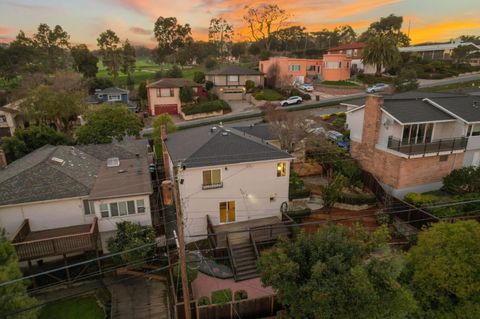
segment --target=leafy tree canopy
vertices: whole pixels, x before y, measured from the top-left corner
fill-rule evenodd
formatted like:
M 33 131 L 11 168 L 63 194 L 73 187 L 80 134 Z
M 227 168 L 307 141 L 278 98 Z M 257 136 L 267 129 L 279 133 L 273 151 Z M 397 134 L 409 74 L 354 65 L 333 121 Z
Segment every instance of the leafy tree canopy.
M 153 129 L 154 127 L 153 135 L 155 143 L 155 144 L 160 145 L 161 143 L 161 126 L 166 124 L 167 128 L 167 133 L 171 133 L 176 131 L 177 128 L 170 115 L 164 113 L 156 117 L 153 123 Z
M 98 59 L 88 48 L 85 44 L 80 44 L 71 48 L 71 54 L 74 61 L 74 66 L 77 71 L 81 73 L 88 78 L 94 78 L 98 71 L 97 63 L 98 65 Z
M 102 58 L 103 63 L 107 69 L 109 74 L 113 76 L 115 82 L 118 77 L 119 72 L 122 66 L 122 49 L 119 37 L 118 37 L 114 31 L 109 29 L 102 33 L 101 33 L 97 40 L 97 42 Z
M 191 28 L 189 24 L 182 25 L 178 23 L 176 17 L 159 17 L 154 24 L 154 35 L 158 43 L 155 55 L 157 62 L 164 62 L 166 57 L 170 55 L 173 55 L 188 42 L 192 41 L 191 34 Z
M 151 227 L 146 227 L 139 224 L 126 221 L 117 223 L 117 231 L 114 237 L 110 238 L 108 241 L 108 249 L 114 253 L 135 248 L 149 244 L 153 244 L 155 241 L 155 230 Z M 120 255 L 123 262 L 129 263 L 135 261 L 141 261 L 153 256 L 155 246 L 151 245 L 140 249 L 131 251 Z
M 76 130 L 77 142 L 81 144 L 102 144 L 111 143 L 115 139 L 121 142 L 125 136 L 138 136 L 142 127 L 142 123 L 135 113 L 131 112 L 126 106 L 118 104 L 111 105 L 109 104 L 104 104 L 102 105 L 94 106 L 85 113 L 84 118 L 87 123 Z
M 410 38 L 404 33 L 401 30 L 403 22 L 403 17 L 392 14 L 386 17 L 381 17 L 379 21 L 371 23 L 369 27 L 365 32 L 361 34 L 359 40 L 363 42 L 368 42 L 371 37 L 375 37 L 379 35 L 382 35 L 392 41 L 395 46 L 408 46 L 410 42 Z
M 285 307 L 290 318 L 383 318 L 404 318 L 415 310 L 416 304 L 410 291 L 399 283 L 398 278 L 402 269 L 401 258 L 389 251 L 387 243 L 388 231 L 384 226 L 371 234 L 359 228 L 353 231 L 343 226 L 327 225 L 321 230 L 313 235 L 302 232 L 293 241 L 287 240 L 282 241 L 273 249 L 262 254 L 258 264 L 263 284 L 272 286 L 276 291 L 279 300 Z
M 471 220 L 452 223 L 437 223 L 419 234 L 417 245 L 411 248 L 407 256 L 408 279 L 411 283 L 415 296 L 421 307 L 420 318 L 480 318 L 480 269 L 477 265 L 480 265 L 480 223 Z

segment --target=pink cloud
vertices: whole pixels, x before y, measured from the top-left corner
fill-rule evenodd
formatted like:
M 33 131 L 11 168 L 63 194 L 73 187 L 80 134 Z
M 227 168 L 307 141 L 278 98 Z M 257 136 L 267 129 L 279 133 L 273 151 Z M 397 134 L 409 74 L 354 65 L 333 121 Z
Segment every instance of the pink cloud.
M 3 26 L 0 26 L 0 34 L 7 34 L 11 32 L 12 30 L 11 28 Z
M 146 28 L 136 27 L 131 27 L 129 30 L 133 33 L 139 35 L 148 35 L 152 34 L 152 30 L 144 29 Z

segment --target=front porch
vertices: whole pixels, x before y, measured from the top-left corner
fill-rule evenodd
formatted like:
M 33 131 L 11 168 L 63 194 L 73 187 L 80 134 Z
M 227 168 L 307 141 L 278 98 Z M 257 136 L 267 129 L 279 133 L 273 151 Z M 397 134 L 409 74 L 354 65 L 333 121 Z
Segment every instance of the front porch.
M 13 237 L 12 243 L 16 250 L 20 261 L 28 261 L 41 258 L 55 256 L 64 256 L 68 253 L 91 251 L 98 251 L 98 225 L 96 217 L 91 224 L 83 224 L 38 231 L 31 231 L 29 220 L 25 219 Z

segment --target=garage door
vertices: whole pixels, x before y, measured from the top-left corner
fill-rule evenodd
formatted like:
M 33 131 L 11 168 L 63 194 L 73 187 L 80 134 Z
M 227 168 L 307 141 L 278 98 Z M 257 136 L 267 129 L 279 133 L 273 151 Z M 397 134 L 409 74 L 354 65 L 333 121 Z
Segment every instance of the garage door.
M 158 115 L 163 113 L 174 114 L 178 114 L 177 107 L 177 105 L 175 104 L 163 104 L 161 105 L 155 105 L 155 114 L 153 115 Z
M 222 96 L 224 100 L 242 100 L 243 98 L 243 90 L 233 90 L 229 91 L 225 90 Z

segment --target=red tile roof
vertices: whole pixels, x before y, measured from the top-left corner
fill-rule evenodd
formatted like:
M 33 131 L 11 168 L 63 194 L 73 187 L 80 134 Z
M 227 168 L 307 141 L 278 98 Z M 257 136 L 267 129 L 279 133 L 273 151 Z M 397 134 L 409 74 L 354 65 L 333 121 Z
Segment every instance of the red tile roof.
M 351 49 L 361 49 L 365 47 L 366 45 L 365 43 L 361 42 L 354 42 L 356 43 L 345 44 L 332 48 L 331 48 L 327 51 L 335 51 Z

